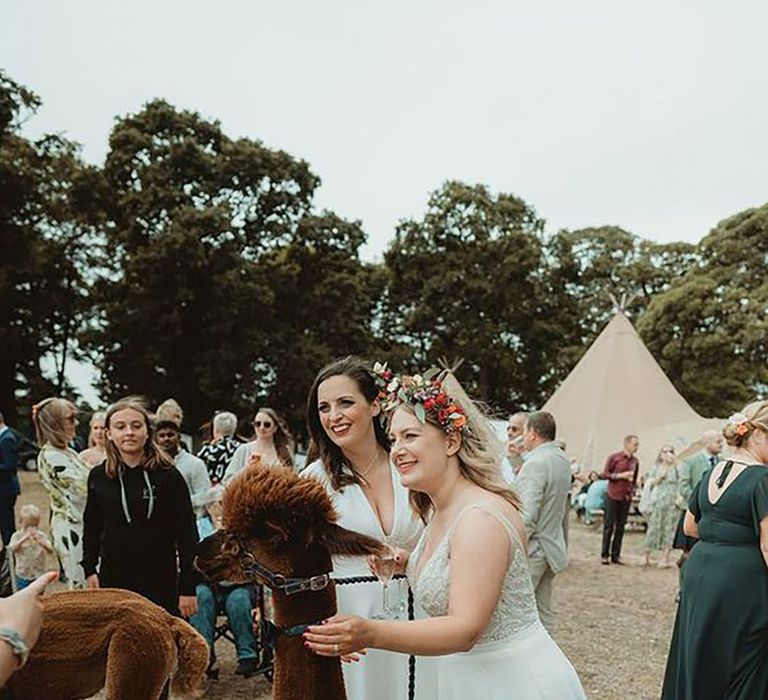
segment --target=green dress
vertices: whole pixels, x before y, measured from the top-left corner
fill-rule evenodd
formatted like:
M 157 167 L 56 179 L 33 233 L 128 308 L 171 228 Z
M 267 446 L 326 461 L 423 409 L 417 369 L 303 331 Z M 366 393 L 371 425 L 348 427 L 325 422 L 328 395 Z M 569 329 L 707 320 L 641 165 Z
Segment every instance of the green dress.
M 700 541 L 693 549 L 688 560 L 665 675 L 662 700 L 760 700 L 768 698 L 768 569 L 759 547 L 759 522 L 768 515 L 768 468 L 762 465 L 752 465 L 740 473 L 714 505 L 708 499 L 708 487 L 711 470 L 707 471 L 691 496 L 689 507 L 698 524 Z
M 678 493 L 679 477 L 678 467 L 674 465 L 668 469 L 666 478 L 653 488 L 653 499 L 652 508 L 648 518 L 648 526 L 645 539 L 645 549 L 657 551 L 668 549 L 672 547 L 675 532 L 679 518 L 680 510 L 676 507 L 675 502 Z M 647 479 L 654 479 L 658 477 L 662 470 L 660 466 L 654 466 L 648 474 Z

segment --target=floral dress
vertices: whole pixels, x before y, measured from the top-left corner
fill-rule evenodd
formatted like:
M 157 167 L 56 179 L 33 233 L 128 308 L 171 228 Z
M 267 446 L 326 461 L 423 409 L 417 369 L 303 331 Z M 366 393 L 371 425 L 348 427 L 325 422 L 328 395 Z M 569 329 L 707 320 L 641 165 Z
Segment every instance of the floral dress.
M 667 469 L 665 478 L 654 487 L 652 493 L 652 509 L 649 515 L 645 543 L 646 550 L 665 550 L 672 547 L 674 537 L 679 517 L 679 510 L 675 503 L 678 491 L 679 481 L 679 467 L 675 465 Z M 657 479 L 664 471 L 664 467 L 655 466 L 650 470 L 647 479 Z
M 47 444 L 40 450 L 37 460 L 38 471 L 41 481 L 49 496 L 50 502 L 51 520 L 50 524 L 53 543 L 69 588 L 83 588 L 85 584 L 85 576 L 81 565 L 82 557 L 83 517 L 87 496 L 87 478 L 90 470 L 82 461 L 76 452 L 68 448 L 60 449 Z

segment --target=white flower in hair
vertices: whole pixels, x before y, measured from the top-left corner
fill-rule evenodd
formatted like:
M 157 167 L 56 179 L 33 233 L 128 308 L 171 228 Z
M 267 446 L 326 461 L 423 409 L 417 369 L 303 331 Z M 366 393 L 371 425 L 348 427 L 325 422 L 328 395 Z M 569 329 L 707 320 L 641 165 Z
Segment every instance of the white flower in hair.
M 738 426 L 745 423 L 749 420 L 743 413 L 737 412 L 730 416 L 727 423 Z

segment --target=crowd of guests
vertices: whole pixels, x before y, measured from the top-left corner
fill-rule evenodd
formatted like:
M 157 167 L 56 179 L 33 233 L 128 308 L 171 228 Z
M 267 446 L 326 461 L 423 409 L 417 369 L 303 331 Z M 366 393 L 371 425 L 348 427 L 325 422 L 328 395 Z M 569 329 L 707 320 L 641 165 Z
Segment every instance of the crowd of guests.
M 670 566 L 671 550 L 680 548 L 680 603 L 664 686 L 664 698 L 762 697 L 768 690 L 768 606 L 758 614 L 758 607 L 768 602 L 765 569 L 768 562 L 768 482 L 754 466 L 768 463 L 768 402 L 756 402 L 731 419 L 722 434 L 706 433 L 701 451 L 680 461 L 673 445 L 663 445 L 646 475 L 640 476 L 637 435 L 626 435 L 621 450 L 608 456 L 603 471 L 580 474 L 557 439 L 556 418 L 547 412 L 517 413 L 508 419 L 506 463 L 496 457 L 490 432 L 467 453 L 473 433 L 467 431 L 445 464 L 457 484 L 456 494 L 490 495 L 489 513 L 500 507 L 514 546 L 523 546 L 536 616 L 543 626 L 542 651 L 561 672 L 560 680 L 574 697 L 582 697 L 569 665 L 549 637 L 557 625 L 552 601 L 554 581 L 567 564 L 568 522 L 571 502 L 588 522 L 603 515 L 601 563 L 622 565 L 623 530 L 638 495 L 647 523 L 644 564 L 658 551 L 660 567 Z M 175 400 L 164 401 L 152 414 L 139 399 L 126 398 L 91 416 L 86 449 L 76 450 L 77 409 L 69 400 L 53 397 L 33 406 L 33 421 L 40 447 L 36 467 L 50 502 L 49 538 L 40 526 L 40 509 L 23 503 L 18 532 L 13 514 L 20 488 L 15 471 L 13 433 L 0 421 L 0 534 L 14 562 L 16 588 L 40 594 L 48 556 L 55 553 L 63 583 L 71 588 L 121 587 L 140 593 L 170 612 L 188 618 L 207 640 L 211 651 L 210 677 L 218 676 L 214 643 L 217 616 L 225 613 L 237 647 L 237 673 L 248 677 L 258 670 L 258 648 L 253 629 L 254 586 L 201 580 L 192 567 L 198 541 L 221 528 L 221 498 L 236 474 L 256 463 L 271 468 L 295 468 L 295 443 L 280 414 L 267 407 L 258 408 L 251 422 L 253 439 L 239 439 L 237 416 L 227 411 L 213 415 L 211 440 L 194 455 L 183 431 L 184 412 Z M 320 370 L 309 392 L 306 415 L 312 454 L 302 475 L 320 480 L 331 497 L 343 527 L 372 536 L 393 549 L 404 569 L 410 552 L 431 542 L 425 523 L 440 531 L 440 479 L 408 485 L 409 462 L 398 463 L 398 441 L 414 440 L 406 424 L 401 437 L 381 420 L 383 392 L 375 372 L 358 358 L 343 358 Z M 408 667 L 405 641 L 369 651 L 364 664 L 344 664 L 345 682 L 349 698 L 391 697 L 391 687 L 407 687 Z M 366 621 L 384 615 L 378 584 L 338 587 L 339 611 Z M 693 638 L 685 630 L 705 628 L 728 613 L 737 629 L 726 635 L 723 659 L 702 633 Z M 370 576 L 369 563 L 360 558 L 335 558 L 335 578 Z M 746 598 L 748 614 L 730 603 L 727 585 L 737 575 L 757 586 Z M 329 653 L 323 637 L 334 633 L 334 625 L 311 633 L 308 644 L 319 653 Z M 447 440 L 457 431 L 441 413 L 434 421 Z M 421 666 L 420 687 L 430 689 L 429 665 Z M 703 574 L 713 566 L 724 569 L 705 586 Z M 726 461 L 720 459 L 724 439 L 733 450 Z M 451 654 L 449 637 L 442 638 L 441 654 Z M 728 695 L 733 682 L 746 691 Z M 745 652 L 745 663 L 733 661 Z

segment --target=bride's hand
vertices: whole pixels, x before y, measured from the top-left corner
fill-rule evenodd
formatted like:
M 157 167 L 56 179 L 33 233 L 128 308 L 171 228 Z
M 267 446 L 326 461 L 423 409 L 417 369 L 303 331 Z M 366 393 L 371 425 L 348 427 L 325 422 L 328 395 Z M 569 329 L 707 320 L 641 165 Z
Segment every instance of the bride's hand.
M 304 634 L 305 646 L 318 655 L 327 656 L 345 656 L 359 653 L 371 645 L 372 638 L 371 621 L 357 616 L 343 615 L 335 615 L 319 625 L 310 626 Z
M 340 656 L 340 660 L 344 663 L 356 663 L 360 661 L 367 653 L 367 649 L 361 649 L 354 653 L 350 654 L 344 654 Z

